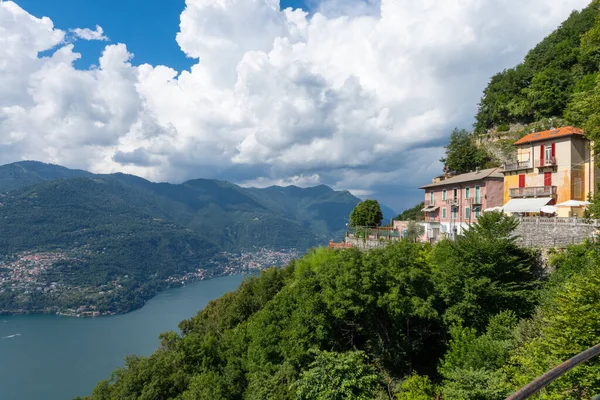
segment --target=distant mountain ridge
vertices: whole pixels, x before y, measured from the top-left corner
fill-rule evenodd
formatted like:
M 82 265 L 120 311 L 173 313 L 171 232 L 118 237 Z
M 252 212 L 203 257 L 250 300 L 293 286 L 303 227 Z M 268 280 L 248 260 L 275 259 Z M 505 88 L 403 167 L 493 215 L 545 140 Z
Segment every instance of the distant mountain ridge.
M 302 252 L 343 235 L 350 212 L 360 200 L 346 191 L 336 191 L 324 185 L 309 188 L 289 187 L 244 188 L 229 182 L 206 179 L 195 179 L 179 184 L 155 183 L 136 176 L 124 174 L 98 174 L 32 161 L 26 161 L 0 166 L 0 262 L 3 258 L 9 267 L 3 272 L 0 264 L 0 312 L 20 307 L 25 310 L 85 303 L 103 304 L 102 309 L 113 310 L 109 302 L 125 303 L 115 311 L 124 311 L 141 302 L 175 276 L 181 276 L 202 269 L 223 268 L 233 254 L 256 249 L 266 249 Z M 2 290 L 2 277 L 14 276 L 15 255 L 27 253 L 47 253 L 62 259 L 35 278 L 39 285 L 27 284 L 16 294 Z M 31 294 L 32 288 L 43 293 L 51 281 L 71 288 L 70 293 L 80 293 L 66 302 L 64 294 L 49 302 L 50 295 Z M 102 287 L 108 282 L 124 282 L 117 285 L 123 289 L 117 300 L 100 300 L 92 288 Z M 138 293 L 134 298 L 127 298 L 133 292 Z

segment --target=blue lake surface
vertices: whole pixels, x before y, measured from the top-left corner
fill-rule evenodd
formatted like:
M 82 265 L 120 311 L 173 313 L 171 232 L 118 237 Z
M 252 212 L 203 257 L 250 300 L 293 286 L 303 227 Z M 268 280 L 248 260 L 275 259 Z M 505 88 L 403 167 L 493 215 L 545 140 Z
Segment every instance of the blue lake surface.
M 130 313 L 116 316 L 85 319 L 47 315 L 0 316 L 0 400 L 62 400 L 89 394 L 97 382 L 109 378 L 112 371 L 124 365 L 124 357 L 129 354 L 150 355 L 159 345 L 158 334 L 175 329 L 181 320 L 192 317 L 209 302 L 238 287 L 246 276 L 228 276 L 193 283 L 185 287 L 165 291 L 148 301 L 144 307 Z

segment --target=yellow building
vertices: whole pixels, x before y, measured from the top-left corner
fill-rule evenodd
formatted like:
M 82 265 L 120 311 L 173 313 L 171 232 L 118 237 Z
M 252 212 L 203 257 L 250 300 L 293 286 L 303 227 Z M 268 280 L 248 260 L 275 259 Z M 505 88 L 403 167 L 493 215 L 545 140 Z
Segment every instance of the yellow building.
M 583 130 L 570 126 L 529 134 L 514 143 L 517 150 L 517 162 L 506 164 L 504 168 L 504 211 L 508 213 L 539 213 L 553 208 L 547 207 L 542 211 L 542 207 L 556 205 L 571 200 L 581 203 L 587 200 L 589 194 L 594 195 L 596 188 L 597 180 L 600 176 L 594 162 L 594 158 L 590 148 L 590 142 L 583 134 Z M 555 210 L 557 215 L 563 217 L 582 214 L 583 207 L 559 207 Z

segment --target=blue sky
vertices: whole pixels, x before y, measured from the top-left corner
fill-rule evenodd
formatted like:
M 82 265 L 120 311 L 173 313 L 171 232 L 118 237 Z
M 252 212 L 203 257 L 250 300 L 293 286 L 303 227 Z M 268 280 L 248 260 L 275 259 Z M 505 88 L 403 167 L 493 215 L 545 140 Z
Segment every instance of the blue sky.
M 180 16 L 185 7 L 185 0 L 17 0 L 16 3 L 36 17 L 48 16 L 53 22 L 56 28 L 66 30 L 77 27 L 94 29 L 95 25 L 100 25 L 112 43 L 125 43 L 135 56 L 132 61 L 134 65 L 146 63 L 154 65 L 167 65 L 179 71 L 187 70 L 198 61 L 186 57 L 179 47 L 175 39 L 179 28 Z M 74 63 L 77 68 L 86 68 L 97 62 L 99 55 L 107 43 L 100 41 L 79 41 L 76 45 L 76 50 L 82 54 L 82 58 Z M 302 0 L 280 0 L 281 8 L 308 8 Z

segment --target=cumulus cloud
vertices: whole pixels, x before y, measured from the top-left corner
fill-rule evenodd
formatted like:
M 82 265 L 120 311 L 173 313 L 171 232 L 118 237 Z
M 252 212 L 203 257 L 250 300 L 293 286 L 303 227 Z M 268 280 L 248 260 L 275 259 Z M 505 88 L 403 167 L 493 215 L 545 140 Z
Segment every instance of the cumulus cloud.
M 107 45 L 96 68 L 78 71 L 72 64 L 80 55 L 48 18 L 36 19 L 11 1 L 0 2 L 0 152 L 0 163 L 29 158 L 102 172 L 124 171 L 156 180 L 178 181 L 196 177 L 216 177 L 248 185 L 285 184 L 312 185 L 321 183 L 362 194 L 377 195 L 397 206 L 409 206 L 420 194 L 415 189 L 440 171 L 439 161 L 445 141 L 454 126 L 470 127 L 480 95 L 491 75 L 520 61 L 528 49 L 549 33 L 575 9 L 583 8 L 589 0 L 552 1 L 538 0 L 380 0 L 324 0 L 314 6 L 320 11 L 311 15 L 299 9 L 280 9 L 278 0 L 187 0 L 176 42 L 188 56 L 199 60 L 189 71 L 179 72 L 165 65 L 132 65 L 132 57 L 125 44 Z M 81 31 L 80 37 L 105 37 L 99 26 L 95 31 Z
M 97 24 L 95 30 L 92 30 L 88 28 L 76 28 L 70 30 L 74 37 L 85 40 L 94 41 L 107 41 L 110 39 L 104 35 L 104 31 L 102 27 Z

